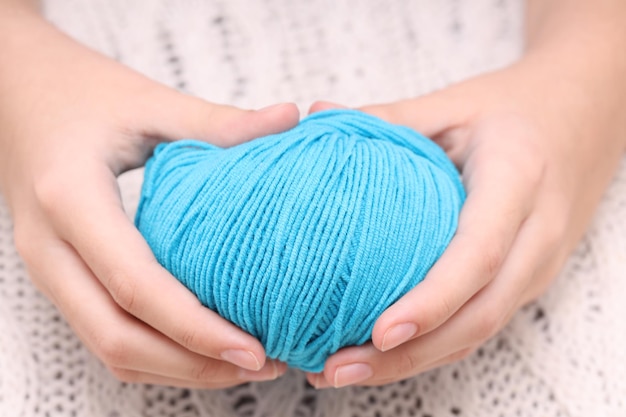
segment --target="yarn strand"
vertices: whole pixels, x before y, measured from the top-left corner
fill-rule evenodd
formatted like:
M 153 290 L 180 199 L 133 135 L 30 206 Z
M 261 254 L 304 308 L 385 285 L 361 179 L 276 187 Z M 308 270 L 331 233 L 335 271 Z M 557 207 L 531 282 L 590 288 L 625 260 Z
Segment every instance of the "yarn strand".
M 292 130 L 224 149 L 192 139 L 159 145 L 147 164 L 136 224 L 160 262 L 207 306 L 260 340 L 269 356 L 306 371 L 320 372 L 328 356 L 345 346 L 364 344 L 370 338 L 374 323 L 383 311 L 420 282 L 451 241 L 465 196 L 458 172 L 442 150 L 433 142 L 409 128 L 393 125 L 361 112 L 350 110 L 331 110 L 310 115 Z

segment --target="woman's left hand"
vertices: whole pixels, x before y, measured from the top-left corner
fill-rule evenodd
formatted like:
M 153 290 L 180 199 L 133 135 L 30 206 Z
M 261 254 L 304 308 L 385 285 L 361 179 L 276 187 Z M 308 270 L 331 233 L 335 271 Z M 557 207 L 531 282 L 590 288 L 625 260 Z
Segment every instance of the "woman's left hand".
M 371 343 L 358 347 L 345 348 L 329 358 L 322 374 L 308 374 L 308 380 L 316 387 L 384 384 L 400 380 L 465 357 L 500 330 L 520 307 L 539 296 L 557 274 L 586 229 L 601 196 L 616 170 L 626 145 L 626 105 L 623 91 L 590 74 L 591 66 L 554 66 L 541 53 L 531 55 L 508 68 L 472 79 L 424 97 L 383 105 L 368 106 L 361 109 L 393 123 L 409 126 L 431 138 L 443 148 L 462 173 L 467 199 L 461 213 L 457 232 L 444 254 L 431 270 L 424 281 L 384 312 L 374 326 Z M 311 110 L 316 111 L 333 105 L 317 102 Z

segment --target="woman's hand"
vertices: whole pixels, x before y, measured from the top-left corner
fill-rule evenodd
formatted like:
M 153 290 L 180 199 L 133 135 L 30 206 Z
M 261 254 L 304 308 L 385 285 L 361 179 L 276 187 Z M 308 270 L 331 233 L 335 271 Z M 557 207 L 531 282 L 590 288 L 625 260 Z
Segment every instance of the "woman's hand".
M 583 61 L 591 57 L 580 56 L 576 62 L 566 62 L 567 56 L 546 55 L 541 51 L 533 53 L 509 68 L 475 78 L 424 97 L 383 105 L 368 106 L 361 109 L 396 124 L 407 125 L 429 136 L 444 149 L 461 171 L 468 197 L 461 213 L 457 232 L 448 248 L 423 281 L 380 316 L 373 330 L 372 343 L 359 347 L 346 348 L 329 358 L 322 374 L 309 374 L 308 379 L 314 386 L 378 385 L 400 380 L 465 357 L 502 328 L 518 308 L 539 296 L 545 290 L 583 234 L 602 194 L 613 175 L 626 147 L 626 82 L 610 83 Z M 311 111 L 323 109 L 333 105 L 317 102 Z M 599 68 L 609 68 L 607 62 L 595 61 Z
M 70 40 L 30 10 L 20 9 L 16 1 L 13 8 L 0 10 L 0 47 L 3 57 L 0 74 L 0 185 L 14 218 L 16 245 L 36 286 L 55 303 L 81 339 L 121 380 L 190 387 L 224 387 L 248 381 L 275 378 L 285 370 L 285 364 L 266 360 L 263 348 L 258 341 L 202 306 L 192 294 L 156 262 L 149 248 L 123 211 L 115 177 L 128 169 L 141 166 L 158 142 L 183 138 L 203 139 L 220 146 L 228 146 L 257 137 L 285 130 L 298 123 L 298 111 L 293 104 L 278 105 L 258 112 L 213 104 L 180 93 L 152 81 Z

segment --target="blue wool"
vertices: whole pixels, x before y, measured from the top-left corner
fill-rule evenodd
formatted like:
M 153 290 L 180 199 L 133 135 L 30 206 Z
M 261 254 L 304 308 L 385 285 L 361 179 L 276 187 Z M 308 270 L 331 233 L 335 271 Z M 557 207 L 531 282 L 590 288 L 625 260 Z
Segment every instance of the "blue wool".
M 457 170 L 437 145 L 409 128 L 392 125 L 372 116 L 353 110 L 333 110 L 312 114 L 290 131 L 264 137 L 225 150 L 199 141 L 186 140 L 159 145 L 146 165 L 145 178 L 136 223 L 159 261 L 207 306 L 260 340 L 265 347 L 267 355 L 307 371 L 320 372 L 328 356 L 345 346 L 362 344 L 370 339 L 374 323 L 383 311 L 421 281 L 449 243 L 455 231 L 464 193 Z

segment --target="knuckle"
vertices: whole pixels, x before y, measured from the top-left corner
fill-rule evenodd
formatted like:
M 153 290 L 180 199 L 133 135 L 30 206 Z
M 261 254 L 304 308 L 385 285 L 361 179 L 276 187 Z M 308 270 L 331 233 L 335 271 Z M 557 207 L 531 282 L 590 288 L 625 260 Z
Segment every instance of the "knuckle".
M 130 352 L 126 341 L 121 337 L 114 335 L 105 335 L 96 340 L 95 345 L 95 353 L 105 364 L 111 368 L 118 368 L 123 367 L 129 363 L 131 352 Z
M 426 325 L 427 329 L 423 329 L 423 331 L 427 331 L 435 327 L 444 321 L 454 313 L 455 309 L 451 300 L 447 294 L 441 294 L 441 296 L 437 298 L 436 308 L 435 309 L 436 313 L 432 317 L 431 321 Z
M 416 370 L 417 370 L 421 363 L 420 359 L 410 350 L 406 350 L 400 354 L 399 360 L 396 364 L 395 375 L 398 376 L 412 374 Z
M 181 329 L 179 339 L 181 345 L 185 348 L 190 351 L 197 352 L 200 350 L 200 336 L 198 330 L 189 327 L 185 327 Z
M 67 186 L 59 175 L 55 174 L 52 172 L 48 172 L 47 174 L 39 177 L 34 181 L 33 190 L 35 198 L 43 212 L 48 214 L 53 215 L 59 211 L 61 203 L 64 201 L 63 197 L 67 195 Z
M 547 168 L 548 165 L 543 153 L 537 149 L 529 147 L 519 154 L 518 155 L 519 161 L 514 166 L 516 174 L 527 184 L 530 189 L 537 189 L 544 180 Z
M 522 307 L 536 300 L 547 291 L 553 279 L 558 272 L 558 268 L 554 268 L 551 270 L 549 269 L 545 272 L 535 277 L 536 278 L 530 286 L 526 290 L 523 294 L 519 302 L 519 307 Z M 558 265 L 560 266 L 560 262 Z
M 16 221 L 14 227 L 13 237 L 14 241 L 14 245 L 17 252 L 23 260 L 27 263 L 29 263 L 36 258 L 34 243 L 32 237 L 33 235 L 28 227 L 21 221 Z
M 499 330 L 501 321 L 500 317 L 498 313 L 492 309 L 487 309 L 482 312 L 477 318 L 475 324 L 475 329 L 474 334 L 475 338 L 479 341 L 485 341 L 489 339 L 495 335 Z
M 119 271 L 109 271 L 106 286 L 114 300 L 122 309 L 135 316 L 140 314 L 137 301 L 137 286 L 129 274 Z
M 192 379 L 200 381 L 211 381 L 215 380 L 219 370 L 219 365 L 214 361 L 209 360 L 205 360 L 200 364 L 193 369 L 192 374 Z
M 480 256 L 482 260 L 482 271 L 484 276 L 490 278 L 494 277 L 499 271 L 504 261 L 505 257 L 505 252 L 502 246 L 495 245 L 491 245 L 478 250 L 480 250 Z
M 518 129 L 508 141 L 501 143 L 500 151 L 506 156 L 502 161 L 501 167 L 521 180 L 525 183 L 531 186 L 538 186 L 545 178 L 547 169 L 549 165 L 549 160 L 547 156 L 546 148 L 542 144 L 527 139 L 537 135 L 533 127 L 520 124 L 510 120 L 508 122 L 513 122 Z

